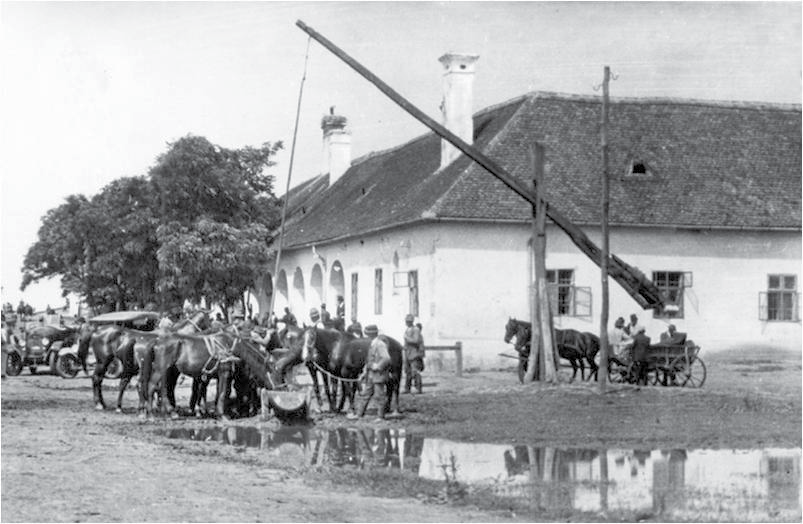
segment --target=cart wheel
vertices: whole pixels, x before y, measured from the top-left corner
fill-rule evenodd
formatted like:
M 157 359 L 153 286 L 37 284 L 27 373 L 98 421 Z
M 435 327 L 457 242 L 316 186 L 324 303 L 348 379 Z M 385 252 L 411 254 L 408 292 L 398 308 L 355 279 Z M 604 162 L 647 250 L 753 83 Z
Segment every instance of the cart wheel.
M 648 369 L 647 374 L 647 385 L 659 385 L 663 377 L 665 377 L 665 373 L 664 375 L 659 368 L 655 368 L 651 369 Z
M 18 376 L 21 372 L 23 367 L 22 363 L 22 359 L 20 355 L 16 352 L 8 353 L 7 359 L 6 374 L 10 376 Z
M 29 366 L 29 370 L 32 375 L 35 374 L 36 374 L 37 368 L 37 366 Z
M 517 370 L 520 383 L 524 384 L 524 380 L 528 366 L 528 359 L 521 359 L 520 357 Z
M 77 356 L 68 352 L 67 354 L 61 355 L 57 360 L 57 372 L 59 376 L 66 379 L 75 377 L 81 368 L 80 363 Z
M 688 369 L 686 372 L 686 379 L 683 385 L 685 386 L 697 388 L 702 387 L 706 378 L 706 367 L 701 358 L 695 358 L 690 364 Z
M 49 356 L 48 359 L 48 364 L 50 369 L 50 373 L 57 374 L 57 360 L 58 356 L 56 351 L 52 351 Z

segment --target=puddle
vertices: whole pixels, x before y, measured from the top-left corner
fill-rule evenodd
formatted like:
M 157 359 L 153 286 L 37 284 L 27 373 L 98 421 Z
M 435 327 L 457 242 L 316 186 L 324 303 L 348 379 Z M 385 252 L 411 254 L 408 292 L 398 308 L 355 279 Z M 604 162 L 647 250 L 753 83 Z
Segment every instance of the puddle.
M 741 450 L 673 449 L 568 449 L 459 442 L 432 438 L 398 429 L 344 428 L 325 430 L 309 426 L 287 426 L 276 429 L 233 426 L 223 428 L 173 429 L 166 432 L 167 438 L 219 442 L 224 445 L 245 446 L 288 460 L 298 467 L 321 465 L 358 469 L 391 468 L 426 479 L 467 486 L 469 495 L 482 491 L 537 512 L 615 512 L 658 516 L 674 520 L 761 521 L 801 521 L 801 450 L 780 448 Z

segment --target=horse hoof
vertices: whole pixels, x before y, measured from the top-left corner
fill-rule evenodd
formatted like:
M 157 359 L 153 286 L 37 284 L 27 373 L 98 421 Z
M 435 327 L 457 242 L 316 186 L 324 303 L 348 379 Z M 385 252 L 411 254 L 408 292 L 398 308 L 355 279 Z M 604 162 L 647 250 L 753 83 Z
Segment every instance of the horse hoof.
M 175 411 L 170 414 L 170 418 L 173 420 L 178 420 L 179 418 L 179 414 Z
M 102 411 L 106 408 L 105 407 L 103 404 L 99 404 L 99 403 L 95 405 L 95 409 L 98 411 Z

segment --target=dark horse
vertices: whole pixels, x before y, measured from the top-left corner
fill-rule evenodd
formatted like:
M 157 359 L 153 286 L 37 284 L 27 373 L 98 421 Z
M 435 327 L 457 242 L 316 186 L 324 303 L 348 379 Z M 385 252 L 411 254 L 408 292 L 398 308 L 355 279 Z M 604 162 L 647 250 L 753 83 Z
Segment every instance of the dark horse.
M 90 349 L 94 352 L 96 364 L 93 376 L 93 393 L 96 409 L 105 409 L 102 391 L 102 384 L 107 368 L 117 357 L 123 364 L 123 370 L 120 377 L 117 405 L 116 411 L 122 412 L 122 400 L 124 392 L 133 377 L 139 373 L 145 346 L 159 336 L 159 332 L 140 331 L 116 325 L 92 326 L 88 322 L 82 326 L 78 340 L 78 358 L 86 372 L 86 358 Z M 191 317 L 177 324 L 174 329 L 180 333 L 191 333 L 200 331 L 209 326 L 209 318 L 206 311 L 198 311 Z M 140 384 L 140 409 L 142 406 L 144 393 Z
M 145 415 L 150 416 L 152 412 L 152 401 L 154 393 L 160 391 L 163 399 L 171 399 L 170 403 L 164 401 L 162 405 L 163 411 L 174 413 L 175 406 L 172 401 L 177 380 L 182 373 L 193 378 L 191 408 L 194 404 L 193 400 L 203 396 L 201 392 L 206 390 L 202 382 L 212 376 L 216 376 L 217 368 L 220 362 L 232 354 L 235 345 L 241 341 L 238 333 L 232 328 L 205 335 L 193 335 L 174 333 L 160 335 L 157 339 L 148 344 L 147 353 L 142 362 L 142 388 L 146 391 L 145 408 Z M 219 400 L 220 387 L 216 399 L 216 415 L 223 415 Z
M 586 379 L 584 372 L 585 367 L 584 360 L 588 362 L 590 367 L 589 379 L 596 375 L 598 367 L 594 361 L 596 355 L 600 348 L 600 342 L 598 337 L 592 333 L 582 332 L 572 329 L 555 329 L 555 341 L 560 357 L 569 361 L 573 370 L 571 381 L 575 379 L 579 367 L 581 374 L 581 379 Z M 516 336 L 515 350 L 519 353 L 519 361 L 518 372 L 520 381 L 522 382 L 527 368 L 532 332 L 532 323 L 509 318 L 505 328 L 504 342 L 508 343 Z
M 322 405 L 317 375 L 320 371 L 331 412 L 341 412 L 348 397 L 349 402 L 349 411 L 355 411 L 354 399 L 357 389 L 356 383 L 364 368 L 371 339 L 355 337 L 350 334 L 331 329 L 310 327 L 305 330 L 304 341 L 305 360 L 312 376 L 314 390 L 318 404 Z M 386 390 L 385 412 L 389 411 L 392 403 L 394 404 L 394 412 L 399 413 L 399 394 L 403 364 L 403 346 L 393 338 L 382 335 L 387 342 L 391 360 L 390 367 L 390 381 Z M 338 401 L 338 383 L 340 384 L 341 394 Z M 330 377 L 332 381 L 332 387 L 328 386 Z

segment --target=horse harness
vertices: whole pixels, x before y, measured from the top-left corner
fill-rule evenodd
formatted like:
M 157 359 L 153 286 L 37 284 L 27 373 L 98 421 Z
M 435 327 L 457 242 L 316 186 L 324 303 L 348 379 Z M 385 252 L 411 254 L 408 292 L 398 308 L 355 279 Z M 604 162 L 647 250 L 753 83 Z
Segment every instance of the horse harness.
M 239 336 L 235 337 L 230 348 L 228 347 L 214 335 L 202 337 L 209 355 L 209 357 L 202 368 L 201 374 L 201 378 L 204 382 L 208 382 L 211 376 L 216 373 L 221 363 L 234 362 L 241 360 L 233 355 L 233 351 L 237 344 L 241 339 Z

